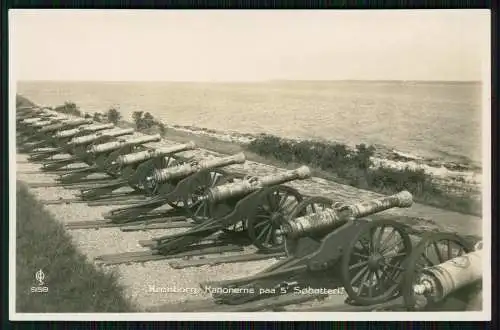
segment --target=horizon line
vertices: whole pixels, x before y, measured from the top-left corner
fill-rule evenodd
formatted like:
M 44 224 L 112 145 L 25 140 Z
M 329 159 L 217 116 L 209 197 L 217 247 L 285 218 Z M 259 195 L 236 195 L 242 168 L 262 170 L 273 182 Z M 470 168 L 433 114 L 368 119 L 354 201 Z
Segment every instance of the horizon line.
M 77 82 L 79 83 L 83 82 L 96 83 L 132 83 L 136 82 L 159 83 L 258 83 L 281 82 L 399 82 L 422 83 L 481 83 L 483 80 L 425 80 L 403 79 L 279 79 L 257 80 L 89 80 L 85 79 L 79 80 L 61 80 L 39 79 L 26 79 L 22 80 L 20 79 L 16 82 L 68 82 L 73 83 Z

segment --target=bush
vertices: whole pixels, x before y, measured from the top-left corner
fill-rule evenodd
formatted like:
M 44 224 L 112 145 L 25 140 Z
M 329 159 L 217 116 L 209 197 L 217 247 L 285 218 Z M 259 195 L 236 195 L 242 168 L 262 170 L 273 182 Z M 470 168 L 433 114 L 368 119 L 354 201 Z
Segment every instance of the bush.
M 159 130 L 159 134 L 163 137 L 165 136 L 166 132 L 166 127 L 163 123 L 159 122 L 157 124 Z
M 93 119 L 93 120 L 97 122 L 101 122 L 103 121 L 103 117 L 102 119 L 103 115 L 100 113 L 96 112 L 95 114 L 94 112 Z
M 149 129 L 153 127 L 155 122 L 154 117 L 148 112 L 144 113 L 143 111 L 135 111 L 132 116 L 137 130 L 142 130 Z
M 269 156 L 285 163 L 302 163 L 335 175 L 341 182 L 358 188 L 371 190 L 388 194 L 392 194 L 404 190 L 411 192 L 416 200 L 428 204 L 440 207 L 444 207 L 461 212 L 478 215 L 481 204 L 469 198 L 449 195 L 433 182 L 431 176 L 427 175 L 423 169 L 416 170 L 408 168 L 401 169 L 383 168 L 371 168 L 372 164 L 371 159 L 375 151 L 374 147 L 363 144 L 357 145 L 353 151 L 345 145 L 336 143 L 326 143 L 314 141 L 295 141 L 266 134 L 262 134 L 245 147 L 250 151 L 265 157 Z
M 74 102 L 66 102 L 62 105 L 58 106 L 54 108 L 55 111 L 66 114 L 73 115 L 81 117 L 82 115 L 81 111 L 79 109 Z
M 136 126 L 137 129 L 139 129 L 141 124 L 141 122 L 143 115 L 143 111 L 135 111 L 134 113 L 133 111 L 132 117 L 133 121 Z
M 117 125 L 121 119 L 122 117 L 118 109 L 114 108 L 110 108 L 107 113 L 107 120 L 115 125 Z
M 134 111 L 132 116 L 135 126 L 138 131 L 152 131 L 150 130 L 156 127 L 158 130 L 160 135 L 163 136 L 166 134 L 166 126 L 162 123 L 154 118 L 149 112 L 144 113 L 143 111 Z
M 142 119 L 142 125 L 144 129 L 148 129 L 153 127 L 155 124 L 155 120 L 153 116 L 148 112 L 147 111 L 144 115 L 144 116 Z

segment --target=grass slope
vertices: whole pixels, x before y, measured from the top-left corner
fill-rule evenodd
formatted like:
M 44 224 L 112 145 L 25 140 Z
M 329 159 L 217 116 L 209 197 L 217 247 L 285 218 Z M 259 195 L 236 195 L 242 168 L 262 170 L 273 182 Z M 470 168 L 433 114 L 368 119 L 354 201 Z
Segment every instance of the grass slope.
M 55 220 L 33 197 L 23 183 L 17 181 L 17 222 L 16 273 L 16 311 L 23 313 L 108 312 L 131 312 L 135 310 L 135 306 L 124 298 L 123 289 L 118 283 L 115 273 L 106 274 L 94 268 L 86 259 L 73 245 L 70 237 L 65 231 L 62 225 Z M 45 285 L 50 290 L 46 293 L 31 293 L 31 287 L 38 285 L 35 279 L 35 272 L 40 269 L 45 273 Z

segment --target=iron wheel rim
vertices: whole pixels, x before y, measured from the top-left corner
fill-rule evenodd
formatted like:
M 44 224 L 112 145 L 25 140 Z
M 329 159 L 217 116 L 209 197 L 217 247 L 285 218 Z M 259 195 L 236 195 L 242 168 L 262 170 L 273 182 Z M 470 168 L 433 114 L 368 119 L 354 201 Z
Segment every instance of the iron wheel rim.
M 405 260 L 412 250 L 411 239 L 402 226 L 393 220 L 378 220 L 369 222 L 362 226 L 344 250 L 341 262 L 341 277 L 343 285 L 351 300 L 360 305 L 370 305 L 384 302 L 394 297 L 399 291 L 404 270 L 403 265 Z M 358 280 L 362 280 L 358 286 Z M 387 234 L 386 228 L 390 229 Z

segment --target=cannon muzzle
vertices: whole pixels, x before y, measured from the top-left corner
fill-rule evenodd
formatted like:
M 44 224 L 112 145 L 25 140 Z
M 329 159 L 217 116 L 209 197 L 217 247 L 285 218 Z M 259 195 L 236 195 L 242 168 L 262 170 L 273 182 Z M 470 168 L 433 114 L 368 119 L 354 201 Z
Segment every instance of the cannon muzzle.
M 154 149 L 143 151 L 138 152 L 130 154 L 122 155 L 116 158 L 112 163 L 112 165 L 125 166 L 134 164 L 148 160 L 153 158 L 162 157 L 178 153 L 183 151 L 192 150 L 196 148 L 195 142 L 190 142 L 186 144 L 180 144 L 173 146 Z
M 161 140 L 161 136 L 158 134 L 149 136 L 151 135 L 141 136 L 137 137 L 126 140 L 125 139 L 101 144 L 90 146 L 87 151 L 88 153 L 97 154 L 116 150 L 125 146 L 129 146 L 138 145 L 151 142 L 156 142 Z
M 236 182 L 218 186 L 209 189 L 207 195 L 203 198 L 206 198 L 213 202 L 224 200 L 233 197 L 248 194 L 262 188 L 278 185 L 297 180 L 301 180 L 309 178 L 311 175 L 310 169 L 306 166 L 299 167 L 300 168 L 275 175 L 271 175 L 260 178 L 256 177 L 250 177 L 240 182 Z
M 135 129 L 131 128 L 126 128 L 128 129 L 115 129 L 82 136 L 74 138 L 70 141 L 67 143 L 70 145 L 75 146 L 87 144 L 99 139 L 103 137 L 116 137 L 133 134 Z
M 397 207 L 402 208 L 406 208 L 411 207 L 413 203 L 412 194 L 407 191 L 403 191 L 393 195 L 351 205 L 348 206 L 351 216 L 357 218 L 361 218 L 393 208 Z
M 464 255 L 460 255 L 456 257 L 443 262 L 437 265 L 427 267 L 421 270 L 420 274 L 411 274 L 407 273 L 405 281 L 406 285 L 411 285 L 411 288 L 406 288 L 411 290 L 414 296 L 424 296 L 427 304 L 443 301 L 446 297 L 462 288 L 472 285 L 481 281 L 483 274 L 483 266 L 484 252 L 481 250 L 475 250 Z

